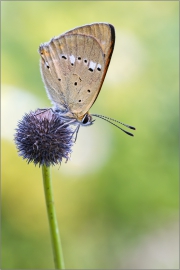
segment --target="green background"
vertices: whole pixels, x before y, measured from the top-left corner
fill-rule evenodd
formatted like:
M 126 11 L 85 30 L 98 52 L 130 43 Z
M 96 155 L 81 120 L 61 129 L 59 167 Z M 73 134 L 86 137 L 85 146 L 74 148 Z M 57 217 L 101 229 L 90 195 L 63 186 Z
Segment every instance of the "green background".
M 54 267 L 43 191 L 41 169 L 32 164 L 28 164 L 18 156 L 13 137 L 17 123 L 25 113 L 35 109 L 49 107 L 50 103 L 46 95 L 39 71 L 39 63 L 38 46 L 53 37 L 78 26 L 95 22 L 108 22 L 114 25 L 116 30 L 116 44 L 110 65 L 100 94 L 91 111 L 118 119 L 137 128 L 133 139 L 111 125 L 97 118 L 93 126 L 81 129 L 70 161 L 52 169 L 53 185 L 57 212 L 63 247 L 66 268 L 71 269 L 141 269 L 178 269 L 178 263 L 178 89 L 179 85 L 178 76 L 179 41 L 178 36 L 179 3 L 174 1 L 65 1 L 33 1 L 1 1 L 1 10 L 2 102 L 2 228 L 1 268 L 6 269 L 49 269 Z

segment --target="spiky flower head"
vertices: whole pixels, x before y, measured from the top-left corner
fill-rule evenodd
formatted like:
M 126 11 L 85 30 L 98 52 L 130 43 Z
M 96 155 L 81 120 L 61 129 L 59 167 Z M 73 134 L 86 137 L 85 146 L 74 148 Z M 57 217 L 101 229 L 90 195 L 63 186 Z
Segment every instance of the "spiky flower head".
M 51 109 L 39 109 L 34 112 L 30 112 L 29 114 L 25 114 L 22 119 L 18 123 L 16 130 L 15 139 L 15 143 L 17 147 L 19 155 L 26 159 L 28 163 L 33 162 L 36 166 L 36 164 L 49 166 L 57 164 L 62 162 L 62 158 L 68 160 L 72 151 L 71 148 L 73 144 L 73 132 L 72 128 L 68 124 L 68 122 L 64 122 L 59 115 Z

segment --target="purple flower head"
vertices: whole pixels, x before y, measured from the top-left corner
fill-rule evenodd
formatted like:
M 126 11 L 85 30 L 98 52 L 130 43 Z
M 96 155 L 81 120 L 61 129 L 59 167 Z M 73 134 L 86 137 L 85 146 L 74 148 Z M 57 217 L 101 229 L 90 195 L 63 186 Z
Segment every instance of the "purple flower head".
M 22 119 L 18 123 L 16 130 L 15 139 L 15 143 L 17 147 L 20 156 L 27 160 L 28 163 L 33 162 L 36 166 L 36 164 L 49 166 L 57 164 L 62 162 L 62 158 L 68 160 L 72 151 L 71 148 L 73 144 L 73 135 L 74 131 L 68 124 L 68 123 L 61 119 L 58 113 L 55 112 L 51 109 L 39 109 L 34 112 L 30 112 L 29 114 L 25 114 Z

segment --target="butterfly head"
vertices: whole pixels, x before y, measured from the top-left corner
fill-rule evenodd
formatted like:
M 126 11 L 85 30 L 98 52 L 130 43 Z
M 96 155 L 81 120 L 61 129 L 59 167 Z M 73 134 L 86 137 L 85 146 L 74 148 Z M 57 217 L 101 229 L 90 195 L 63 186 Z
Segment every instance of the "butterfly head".
M 78 117 L 78 115 L 67 112 L 62 112 L 57 106 L 53 108 L 54 112 L 59 113 L 60 116 L 63 120 L 67 121 L 71 121 L 71 123 L 77 125 L 75 124 L 79 124 L 83 126 L 87 126 L 92 125 L 95 120 L 93 120 L 92 115 L 91 116 L 88 112 L 81 117 Z

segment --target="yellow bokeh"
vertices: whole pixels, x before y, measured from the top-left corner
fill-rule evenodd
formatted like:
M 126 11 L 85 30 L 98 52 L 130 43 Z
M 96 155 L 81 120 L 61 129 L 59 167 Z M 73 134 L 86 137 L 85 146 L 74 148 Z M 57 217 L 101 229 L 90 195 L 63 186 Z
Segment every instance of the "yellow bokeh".
M 2 65 L 1 80 L 2 96 L 1 100 L 2 118 L 2 154 L 2 259 L 1 265 L 3 269 L 53 269 L 53 262 L 43 190 L 41 168 L 28 164 L 18 155 L 13 139 L 17 122 L 28 112 L 37 108 L 45 108 L 51 106 L 41 79 L 39 67 L 40 57 L 38 51 L 40 44 L 49 41 L 51 38 L 78 26 L 95 22 L 108 22 L 114 25 L 116 32 L 116 42 L 112 58 L 100 95 L 90 111 L 111 117 L 136 127 L 135 138 L 129 137 L 111 125 L 98 118 L 91 127 L 81 127 L 70 161 L 52 168 L 53 186 L 57 213 L 62 240 L 66 269 L 173 269 L 178 268 L 178 234 L 177 230 L 178 208 L 178 139 L 179 35 L 178 2 L 174 1 L 2 1 L 1 5 L 1 33 Z

